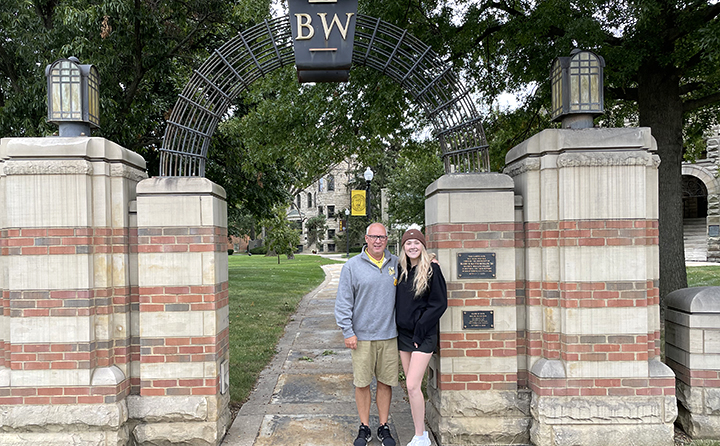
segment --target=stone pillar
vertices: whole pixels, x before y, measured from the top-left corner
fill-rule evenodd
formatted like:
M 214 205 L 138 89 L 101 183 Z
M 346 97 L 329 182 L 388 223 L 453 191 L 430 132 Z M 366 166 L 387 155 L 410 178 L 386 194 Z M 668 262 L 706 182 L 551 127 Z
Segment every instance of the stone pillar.
M 529 385 L 532 391 L 532 416 L 531 441 L 538 446 L 625 444 L 630 437 L 635 445 L 673 445 L 673 423 L 676 417 L 675 381 L 672 371 L 659 360 L 658 227 L 657 168 L 659 164 L 655 142 L 647 128 L 624 128 L 620 129 L 545 130 L 512 149 L 506 156 L 506 172 L 515 180 L 515 193 L 524 197 L 522 214 L 524 258 L 518 265 L 524 269 L 525 331 Z
M 708 234 L 708 244 L 707 261 L 720 263 L 720 198 L 717 189 L 708 192 L 707 226 Z M 717 173 L 720 166 L 720 158 L 719 154 L 720 148 L 720 126 L 716 126 L 713 130 L 712 135 L 707 140 L 707 159 L 713 161 L 714 167 L 715 178 L 717 178 Z
M 230 423 L 228 380 L 228 337 L 229 333 L 228 296 L 227 218 L 224 189 L 204 178 L 152 178 L 139 183 L 137 190 L 138 239 L 137 250 L 139 293 L 132 333 L 138 358 L 131 372 L 139 393 L 128 398 L 129 416 L 140 421 L 132 433 L 140 444 L 158 444 L 175 443 L 205 445 L 219 445 Z
M 679 410 L 678 420 L 685 431 L 694 439 L 717 439 L 720 435 L 720 287 L 698 287 L 677 290 L 669 294 L 666 299 L 668 306 L 665 315 L 666 362 L 673 370 L 677 377 L 676 385 Z
M 130 389 L 130 306 L 132 279 L 129 269 L 131 226 L 128 208 L 135 197 L 135 185 L 146 177 L 144 160 L 138 155 L 102 138 L 9 138 L 0 140 L 0 221 L 2 249 L 0 282 L 3 309 L 0 324 L 0 444 L 126 444 L 129 440 L 126 399 Z
M 529 410 L 529 391 L 518 391 L 518 372 L 519 362 L 517 340 L 517 316 L 522 313 L 516 293 L 516 241 L 517 229 L 514 216 L 515 200 L 512 181 L 507 175 L 496 173 L 445 175 L 426 188 L 426 235 L 429 251 L 436 252 L 448 286 L 448 309 L 440 321 L 440 352 L 430 362 L 428 386 L 429 400 L 427 414 L 430 427 L 443 445 L 523 444 L 528 442 Z

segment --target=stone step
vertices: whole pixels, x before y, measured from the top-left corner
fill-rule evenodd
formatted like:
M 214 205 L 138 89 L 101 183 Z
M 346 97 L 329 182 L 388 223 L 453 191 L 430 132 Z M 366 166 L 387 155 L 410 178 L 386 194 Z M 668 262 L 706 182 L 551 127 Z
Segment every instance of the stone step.
M 683 222 L 683 229 L 684 251 L 686 261 L 707 261 L 707 239 L 706 218 L 696 218 L 694 219 L 685 219 Z

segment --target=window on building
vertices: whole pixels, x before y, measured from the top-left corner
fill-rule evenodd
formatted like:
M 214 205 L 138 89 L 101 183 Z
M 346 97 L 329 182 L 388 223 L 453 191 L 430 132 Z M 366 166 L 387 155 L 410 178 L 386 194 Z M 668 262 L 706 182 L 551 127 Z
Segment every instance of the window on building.
M 328 229 L 328 239 L 333 240 L 336 234 L 336 230 L 334 229 Z
M 335 244 L 329 244 L 327 245 L 328 247 L 328 252 L 334 252 L 336 251 L 335 246 Z
M 296 197 L 296 203 L 298 210 L 301 208 L 301 197 L 302 196 L 298 195 Z
M 323 244 L 319 244 L 318 247 L 318 252 L 324 252 L 324 246 Z
M 318 206 L 318 215 L 322 215 L 324 214 L 324 210 L 323 206 Z
M 328 218 L 334 218 L 335 216 L 335 206 L 333 205 L 328 205 L 327 208 L 328 214 Z
M 330 191 L 334 191 L 335 189 L 335 183 L 334 176 L 332 175 L 328 175 L 327 180 L 327 190 Z
M 324 192 L 325 190 L 325 179 L 321 178 L 318 182 L 318 192 Z
M 313 206 L 312 199 L 312 193 L 308 193 L 307 196 L 307 208 L 309 208 Z

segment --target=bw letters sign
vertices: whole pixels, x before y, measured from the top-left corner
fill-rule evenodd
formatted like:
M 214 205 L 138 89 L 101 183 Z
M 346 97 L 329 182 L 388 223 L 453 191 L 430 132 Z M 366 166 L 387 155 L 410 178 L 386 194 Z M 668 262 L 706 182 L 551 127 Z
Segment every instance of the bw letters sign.
M 289 0 L 289 9 L 297 72 L 299 82 L 343 82 L 348 80 L 352 60 L 353 46 L 358 5 L 358 0 Z

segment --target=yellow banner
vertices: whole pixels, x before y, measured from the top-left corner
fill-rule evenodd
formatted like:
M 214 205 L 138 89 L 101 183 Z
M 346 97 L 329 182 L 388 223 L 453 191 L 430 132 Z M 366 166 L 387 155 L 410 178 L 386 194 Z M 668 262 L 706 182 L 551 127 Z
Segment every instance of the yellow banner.
M 366 190 L 351 190 L 351 216 L 366 216 Z

